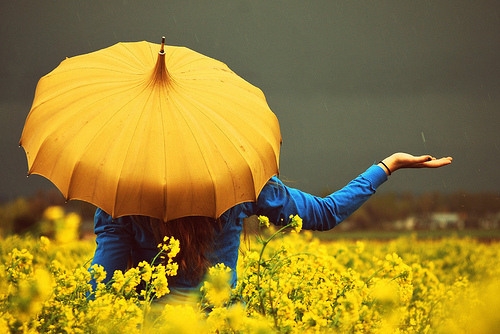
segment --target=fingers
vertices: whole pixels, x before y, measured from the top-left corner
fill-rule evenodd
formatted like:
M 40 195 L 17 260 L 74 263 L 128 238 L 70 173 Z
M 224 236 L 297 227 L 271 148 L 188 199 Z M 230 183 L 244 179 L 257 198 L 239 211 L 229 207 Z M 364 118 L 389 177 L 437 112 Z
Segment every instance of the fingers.
M 415 157 L 415 162 L 420 163 L 428 161 L 432 161 L 432 160 L 436 159 L 436 158 L 430 155 L 420 155 L 422 156 Z
M 436 168 L 448 165 L 452 163 L 453 158 L 451 157 L 444 157 L 439 159 L 433 158 L 423 163 L 423 167 L 434 168 Z

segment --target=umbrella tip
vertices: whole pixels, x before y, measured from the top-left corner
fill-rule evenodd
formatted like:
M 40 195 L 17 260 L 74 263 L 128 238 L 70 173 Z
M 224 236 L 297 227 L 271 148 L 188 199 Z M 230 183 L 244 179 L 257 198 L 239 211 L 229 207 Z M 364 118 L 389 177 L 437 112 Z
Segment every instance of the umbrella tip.
M 164 48 L 165 42 L 165 38 L 163 35 L 161 43 L 161 48 L 159 52 L 160 55 L 164 55 L 165 53 Z

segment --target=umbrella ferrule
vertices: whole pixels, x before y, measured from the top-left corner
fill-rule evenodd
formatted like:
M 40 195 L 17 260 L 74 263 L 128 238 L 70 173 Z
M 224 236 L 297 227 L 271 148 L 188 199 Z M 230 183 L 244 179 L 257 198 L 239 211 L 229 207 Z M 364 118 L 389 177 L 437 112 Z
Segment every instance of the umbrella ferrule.
M 167 71 L 165 60 L 165 37 L 162 37 L 162 40 L 160 49 L 155 67 L 153 71 L 152 77 L 152 81 L 153 85 L 154 85 L 158 84 L 163 85 L 170 83 L 168 69 Z
M 159 52 L 160 55 L 165 55 L 164 47 L 165 45 L 165 37 L 163 36 L 162 38 L 160 51 Z

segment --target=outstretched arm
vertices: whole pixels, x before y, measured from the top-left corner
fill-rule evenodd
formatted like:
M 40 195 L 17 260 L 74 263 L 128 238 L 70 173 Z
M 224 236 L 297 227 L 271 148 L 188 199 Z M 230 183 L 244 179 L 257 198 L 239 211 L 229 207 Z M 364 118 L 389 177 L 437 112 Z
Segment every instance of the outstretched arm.
M 276 177 L 272 178 L 261 192 L 251 214 L 266 215 L 271 221 L 279 225 L 287 223 L 290 215 L 298 214 L 303 220 L 303 228 L 313 230 L 329 230 L 342 221 L 362 205 L 376 190 L 379 186 L 387 180 L 387 175 L 401 168 L 435 168 L 447 165 L 453 161 L 451 157 L 437 159 L 429 155 L 415 156 L 405 153 L 396 153 L 383 160 L 376 166 L 372 166 L 341 189 L 325 197 L 315 196 L 297 189 L 286 186 Z

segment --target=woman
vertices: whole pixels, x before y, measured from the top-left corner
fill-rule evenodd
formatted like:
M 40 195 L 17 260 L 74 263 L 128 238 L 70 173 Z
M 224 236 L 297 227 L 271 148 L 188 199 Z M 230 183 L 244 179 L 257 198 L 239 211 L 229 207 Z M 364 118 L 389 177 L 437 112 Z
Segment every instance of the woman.
M 97 245 L 92 264 L 101 264 L 107 272 L 106 281 L 110 279 L 115 270 L 126 270 L 130 263 L 135 266 L 142 261 L 150 262 L 158 252 L 157 244 L 163 240 L 163 236 L 172 236 L 179 240 L 181 251 L 174 260 L 179 264 L 178 275 L 169 279 L 169 288 L 172 292 L 166 297 L 172 302 L 187 302 L 192 294 L 198 292 L 207 268 L 218 263 L 223 263 L 232 269 L 231 285 L 235 285 L 237 279 L 236 268 L 241 233 L 243 229 L 243 219 L 252 215 L 265 215 L 276 225 L 287 225 L 290 215 L 299 215 L 303 221 L 302 229 L 323 231 L 331 229 L 340 223 L 362 205 L 391 174 L 397 170 L 405 168 L 437 168 L 452 163 L 452 157 L 437 159 L 429 155 L 415 156 L 404 153 L 395 153 L 369 168 L 341 189 L 325 197 L 318 197 L 284 185 L 277 177 L 271 178 L 259 195 L 257 201 L 239 204 L 228 210 L 217 219 L 202 217 L 186 217 L 164 223 L 155 219 L 141 216 L 126 216 L 115 219 L 100 209 L 96 211 L 94 227 Z

